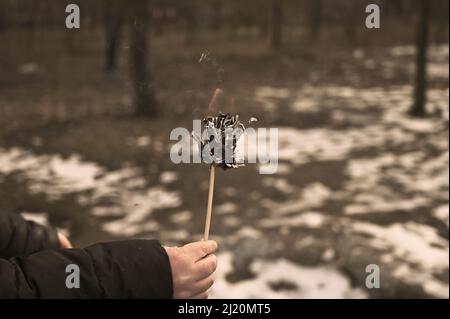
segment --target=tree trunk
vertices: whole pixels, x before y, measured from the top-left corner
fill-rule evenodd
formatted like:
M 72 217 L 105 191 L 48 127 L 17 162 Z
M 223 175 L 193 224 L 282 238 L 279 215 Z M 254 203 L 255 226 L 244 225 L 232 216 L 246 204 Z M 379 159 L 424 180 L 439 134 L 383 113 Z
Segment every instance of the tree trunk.
M 131 74 L 131 78 L 134 90 L 134 96 L 135 112 L 137 115 L 150 116 L 156 116 L 156 101 L 154 94 L 150 76 L 148 70 L 147 60 L 148 50 L 148 46 L 147 39 L 149 35 L 150 16 L 149 12 L 149 8 L 147 0 L 134 0 L 129 2 L 131 10 L 130 21 L 131 22 L 130 29 L 130 52 L 131 56 L 130 60 Z
M 272 49 L 276 49 L 275 50 L 280 48 L 282 43 L 282 31 L 283 15 L 282 0 L 272 0 L 271 24 L 271 45 Z
M 223 5 L 222 0 L 213 0 L 212 2 L 213 10 L 213 14 L 212 29 L 215 31 L 219 31 L 222 27 L 222 19 Z
M 267 1 L 260 1 L 260 5 L 258 9 L 259 13 L 258 14 L 257 23 L 258 21 L 259 37 L 263 39 L 264 39 L 269 37 L 271 16 L 270 11 L 271 3 Z
M 0 32 L 4 31 L 6 28 L 7 27 L 6 16 L 5 12 L 7 12 L 6 8 L 7 6 L 6 2 L 0 1 Z
M 414 102 L 410 112 L 413 116 L 417 116 L 419 117 L 425 115 L 427 81 L 426 76 L 427 51 L 428 43 L 429 24 L 430 4 L 430 0 L 420 0 L 419 6 L 419 17 L 417 27 L 416 58 L 416 79 L 414 93 Z
M 194 38 L 198 25 L 197 15 L 196 8 L 197 3 L 191 0 L 183 6 L 184 13 L 184 17 L 186 24 L 185 37 L 184 44 L 185 46 L 189 46 L 193 44 L 194 42 Z
M 322 25 L 322 0 L 313 0 L 311 4 L 311 10 L 310 31 L 310 38 L 314 40 L 318 39 L 320 36 L 321 29 Z
M 123 26 L 125 18 L 125 9 L 121 1 L 104 1 L 105 15 L 105 31 L 106 35 L 105 58 L 105 71 L 108 72 L 114 71 L 117 67 L 117 59 L 121 33 Z
M 359 12 L 361 7 L 349 2 L 345 2 L 345 12 L 346 10 L 345 20 L 342 24 L 345 35 L 350 45 L 354 47 L 358 46 L 358 41 L 357 30 L 363 26 L 365 27 L 359 19 L 360 17 Z

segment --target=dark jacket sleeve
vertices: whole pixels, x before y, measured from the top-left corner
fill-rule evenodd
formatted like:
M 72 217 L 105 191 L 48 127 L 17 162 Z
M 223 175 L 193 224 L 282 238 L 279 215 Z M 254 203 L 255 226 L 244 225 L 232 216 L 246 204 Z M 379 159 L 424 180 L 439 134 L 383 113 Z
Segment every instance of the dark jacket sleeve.
M 51 227 L 46 227 L 33 222 L 25 220 L 20 214 L 10 214 L 0 211 L 0 258 L 9 258 L 19 256 L 26 256 L 39 251 L 49 249 L 56 249 L 61 247 L 58 239 L 56 230 Z
M 130 240 L 96 244 L 83 249 L 65 249 L 42 251 L 26 257 L 16 257 L 10 260 L 0 259 L 0 298 L 160 298 L 171 298 L 173 294 L 171 270 L 170 262 L 165 250 L 158 241 L 148 240 Z M 75 264 L 79 269 L 79 288 L 68 288 L 65 281 L 74 282 L 68 276 L 74 275 L 73 269 L 66 273 L 66 266 Z

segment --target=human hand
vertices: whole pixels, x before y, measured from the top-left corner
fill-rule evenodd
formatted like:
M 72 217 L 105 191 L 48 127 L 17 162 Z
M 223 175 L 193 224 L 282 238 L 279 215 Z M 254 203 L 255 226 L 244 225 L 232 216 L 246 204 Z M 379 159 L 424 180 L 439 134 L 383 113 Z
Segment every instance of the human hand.
M 176 247 L 164 247 L 169 257 L 171 266 L 173 286 L 173 299 L 208 299 L 207 290 L 213 285 L 214 281 L 212 275 L 217 266 L 217 257 L 213 254 L 217 248 L 217 242 L 209 240 L 190 243 L 180 248 Z
M 58 237 L 60 244 L 62 248 L 72 248 L 72 244 L 71 243 L 67 237 L 61 233 L 58 232 Z

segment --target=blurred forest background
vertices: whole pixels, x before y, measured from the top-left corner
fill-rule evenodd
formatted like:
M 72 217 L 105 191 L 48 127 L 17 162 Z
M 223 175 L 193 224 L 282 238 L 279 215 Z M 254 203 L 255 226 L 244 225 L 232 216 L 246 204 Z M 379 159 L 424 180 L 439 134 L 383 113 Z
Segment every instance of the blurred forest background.
M 277 175 L 259 176 L 256 164 L 217 174 L 212 237 L 220 243 L 219 268 L 211 296 L 226 298 L 365 298 L 448 297 L 449 222 L 448 195 L 449 2 L 445 0 L 361 0 L 343 1 L 321 0 L 133 0 L 71 0 L 0 0 L 0 209 L 13 211 L 40 222 L 56 224 L 79 247 L 98 241 L 137 237 L 160 239 L 165 245 L 177 245 L 202 238 L 208 183 L 208 168 L 202 165 L 174 165 L 170 160 L 170 131 L 176 127 L 192 128 L 192 119 L 201 117 L 216 86 L 223 88 L 229 102 L 222 111 L 239 113 L 242 118 L 258 117 L 260 127 L 279 127 L 280 164 Z M 381 7 L 381 29 L 367 29 L 365 7 L 372 2 Z M 375 263 L 381 267 L 381 289 L 366 289 L 366 265 Z M 80 5 L 81 29 L 67 29 L 65 8 L 70 2 Z

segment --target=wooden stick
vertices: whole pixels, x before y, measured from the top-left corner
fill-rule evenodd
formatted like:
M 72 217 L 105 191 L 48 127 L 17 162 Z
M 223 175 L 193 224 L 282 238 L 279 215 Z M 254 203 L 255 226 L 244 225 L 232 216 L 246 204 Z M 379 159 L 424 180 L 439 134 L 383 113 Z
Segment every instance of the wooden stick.
M 215 166 L 216 165 L 212 164 L 210 170 L 209 186 L 208 201 L 207 206 L 206 217 L 204 233 L 204 239 L 205 241 L 209 239 L 209 235 L 211 220 L 212 213 L 213 197 L 214 191 L 215 171 Z
M 215 172 L 215 167 L 214 162 L 210 168 L 209 188 L 208 197 L 206 216 L 205 226 L 204 233 L 204 239 L 205 241 L 209 239 L 210 226 L 211 222 L 212 210 L 214 190 Z M 214 109 L 218 106 L 219 99 L 223 94 L 223 90 L 217 88 L 214 93 L 208 107 L 207 115 L 210 115 L 217 110 Z

